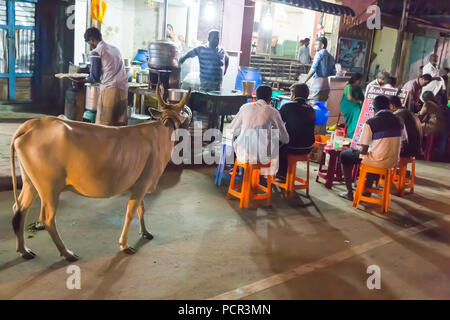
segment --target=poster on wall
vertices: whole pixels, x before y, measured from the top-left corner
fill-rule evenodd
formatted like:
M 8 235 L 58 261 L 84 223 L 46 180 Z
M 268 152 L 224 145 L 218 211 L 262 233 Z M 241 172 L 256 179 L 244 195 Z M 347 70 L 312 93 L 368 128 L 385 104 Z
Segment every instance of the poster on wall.
M 348 72 L 357 73 L 355 72 L 363 73 L 365 64 L 367 47 L 367 42 L 363 40 L 352 39 L 348 38 L 340 38 L 338 47 L 337 62 Z

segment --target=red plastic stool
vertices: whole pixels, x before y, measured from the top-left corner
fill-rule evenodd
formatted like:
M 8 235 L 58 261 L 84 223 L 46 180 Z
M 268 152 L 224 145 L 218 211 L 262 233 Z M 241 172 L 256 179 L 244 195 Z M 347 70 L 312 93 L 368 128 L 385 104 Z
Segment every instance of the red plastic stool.
M 424 160 L 426 161 L 430 161 L 432 157 L 432 153 L 434 145 L 437 135 L 434 133 L 429 133 L 424 135 Z
M 319 178 L 325 179 L 325 188 L 331 189 L 333 182 L 342 182 L 344 181 L 341 168 L 340 159 L 340 153 L 343 149 L 336 150 L 331 146 L 324 146 L 323 152 L 320 163 L 318 173 L 316 178 L 316 182 L 319 182 Z M 328 168 L 323 168 L 325 164 L 326 153 L 330 155 L 330 158 Z

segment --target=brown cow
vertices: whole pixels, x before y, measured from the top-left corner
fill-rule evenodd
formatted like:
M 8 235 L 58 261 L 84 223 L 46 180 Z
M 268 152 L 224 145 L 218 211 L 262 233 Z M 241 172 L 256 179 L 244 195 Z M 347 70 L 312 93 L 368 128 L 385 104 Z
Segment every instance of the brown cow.
M 131 195 L 128 205 L 122 233 L 119 240 L 120 250 L 130 254 L 136 251 L 127 245 L 127 236 L 130 224 L 137 210 L 139 217 L 142 236 L 147 239 L 153 238 L 145 227 L 143 199 L 145 195 L 154 191 L 162 174 L 171 158 L 174 143 L 171 138 L 174 131 L 184 122 L 190 122 L 180 113 L 190 97 L 190 92 L 180 103 L 172 105 L 163 102 L 158 86 L 157 95 L 160 108 L 160 121 L 154 121 L 127 127 L 112 127 L 72 121 L 56 117 L 48 117 L 27 121 L 16 131 L 11 144 L 11 162 L 15 202 L 13 209 L 15 213 L 11 223 L 17 238 L 17 251 L 26 259 L 33 259 L 36 255 L 24 245 L 24 225 L 27 212 L 33 201 L 39 195 L 41 202 L 40 222 L 45 226 L 61 255 L 69 261 L 75 261 L 79 258 L 65 246 L 56 229 L 55 218 L 60 193 L 69 190 L 90 198 L 108 198 L 129 191 Z M 17 197 L 17 185 L 14 160 L 16 151 L 21 167 L 23 187 L 19 197 Z

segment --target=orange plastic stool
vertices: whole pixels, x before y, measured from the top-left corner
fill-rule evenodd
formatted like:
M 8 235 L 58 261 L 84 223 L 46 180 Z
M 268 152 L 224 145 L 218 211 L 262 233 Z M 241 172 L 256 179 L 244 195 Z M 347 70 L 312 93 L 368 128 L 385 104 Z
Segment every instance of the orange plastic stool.
M 396 186 L 397 192 L 399 196 L 404 196 L 405 189 L 409 188 L 411 194 L 414 193 L 415 168 L 415 157 L 402 157 L 400 160 L 398 165 L 393 172 L 392 179 L 392 183 Z M 407 168 L 408 164 L 411 164 L 411 177 L 409 178 L 406 177 Z
M 231 179 L 227 195 L 227 199 L 231 199 L 231 195 L 239 199 L 240 199 L 240 208 L 248 208 L 251 200 L 259 200 L 266 199 L 269 207 L 271 204 L 271 197 L 272 175 L 267 175 L 267 186 L 262 186 L 259 182 L 260 173 L 261 169 L 265 168 L 269 169 L 272 164 L 252 164 L 239 162 L 236 158 Z M 238 166 L 244 169 L 244 176 L 241 185 L 235 185 L 235 179 Z M 257 193 L 261 190 L 262 194 Z
M 306 196 L 309 197 L 309 162 L 310 158 L 309 154 L 300 155 L 288 154 L 288 167 L 286 176 L 286 180 L 283 184 L 274 180 L 274 184 L 285 190 L 285 197 L 287 198 L 292 197 L 295 191 L 301 189 L 306 189 Z M 307 161 L 307 167 L 306 180 L 296 176 L 296 170 L 298 161 Z M 299 182 L 302 184 L 295 184 L 295 182 Z
M 368 166 L 361 163 L 360 170 L 360 175 L 358 181 L 357 188 L 354 194 L 353 206 L 357 208 L 360 201 L 378 204 L 382 205 L 382 213 L 387 213 L 388 212 L 390 197 L 390 185 L 392 177 L 393 168 L 383 168 Z M 370 188 L 366 188 L 365 185 L 367 174 L 368 173 L 376 174 L 380 175 L 380 180 L 383 181 L 383 188 L 382 190 Z M 369 192 L 381 195 L 383 197 L 380 199 L 363 196 L 363 192 Z

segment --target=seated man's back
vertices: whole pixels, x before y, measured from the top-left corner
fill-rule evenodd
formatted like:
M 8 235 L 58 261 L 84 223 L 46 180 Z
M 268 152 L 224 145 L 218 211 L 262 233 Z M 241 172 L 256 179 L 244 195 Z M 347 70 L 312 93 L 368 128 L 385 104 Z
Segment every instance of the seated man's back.
M 271 98 L 272 92 L 271 88 L 267 86 L 260 86 L 257 90 L 257 101 L 243 105 L 231 124 L 230 128 L 233 132 L 233 137 L 236 137 L 234 144 L 236 155 L 239 161 L 254 163 L 258 162 L 265 163 L 277 157 L 278 153 L 278 143 L 289 143 L 289 137 L 283 123 L 279 112 L 269 104 Z
M 362 163 L 371 166 L 386 168 L 394 167 L 397 163 L 400 156 L 401 142 L 405 137 L 406 133 L 402 121 L 389 110 L 385 109 L 377 112 L 374 117 L 368 120 L 364 125 L 360 141 L 360 144 L 365 145 L 372 143 L 372 148 L 367 155 L 363 155 Z
M 401 119 L 405 127 L 407 135 L 407 140 L 402 146 L 400 155 L 403 157 L 414 157 L 419 155 L 421 150 L 421 144 L 422 136 L 419 119 L 408 110 L 403 107 L 400 100 L 398 96 L 393 96 L 389 98 L 390 102 L 390 107 L 391 111 L 393 111 L 395 115 Z
M 280 113 L 285 125 L 286 129 L 289 135 L 289 143 L 287 147 L 299 149 L 310 149 L 315 141 L 314 131 L 316 115 L 314 110 L 311 106 L 307 104 L 305 98 L 294 98 L 296 99 L 292 102 L 287 103 L 281 108 Z

